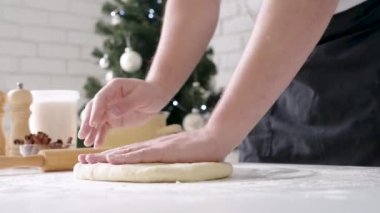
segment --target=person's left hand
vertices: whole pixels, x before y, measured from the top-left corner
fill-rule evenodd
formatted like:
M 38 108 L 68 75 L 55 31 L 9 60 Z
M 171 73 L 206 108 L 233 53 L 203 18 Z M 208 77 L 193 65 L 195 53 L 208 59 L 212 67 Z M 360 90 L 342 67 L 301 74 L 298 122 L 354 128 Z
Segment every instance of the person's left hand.
M 163 163 L 182 163 L 205 162 L 221 162 L 230 150 L 224 146 L 220 138 L 217 138 L 208 133 L 205 129 L 196 130 L 196 131 L 178 133 L 150 140 L 145 142 L 137 143 L 113 149 L 97 154 L 84 154 L 79 156 L 78 159 L 81 163 L 101 163 L 122 164 L 145 163 L 154 163 L 158 162 Z

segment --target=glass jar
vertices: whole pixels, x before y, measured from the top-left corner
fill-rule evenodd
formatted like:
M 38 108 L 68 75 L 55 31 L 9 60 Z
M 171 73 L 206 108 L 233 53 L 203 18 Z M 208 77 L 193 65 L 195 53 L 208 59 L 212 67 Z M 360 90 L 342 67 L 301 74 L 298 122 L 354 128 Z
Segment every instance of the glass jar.
M 31 91 L 33 98 L 33 102 L 31 106 L 31 111 L 32 113 L 29 122 L 31 132 L 35 134 L 40 131 L 45 133 L 54 141 L 61 140 L 65 143 L 72 137 L 72 147 L 76 147 L 77 132 L 78 124 L 78 108 L 79 92 L 71 90 L 35 90 Z

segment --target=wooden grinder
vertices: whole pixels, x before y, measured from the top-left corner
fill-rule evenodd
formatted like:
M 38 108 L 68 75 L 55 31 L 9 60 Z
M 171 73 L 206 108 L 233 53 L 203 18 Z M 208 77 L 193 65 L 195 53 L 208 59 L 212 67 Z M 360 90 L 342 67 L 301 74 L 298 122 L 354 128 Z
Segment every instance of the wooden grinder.
M 6 101 L 6 97 L 5 93 L 4 93 L 0 91 L 0 155 L 5 155 L 5 151 L 6 141 L 3 129 L 3 121 L 4 109 L 4 105 Z
M 8 94 L 8 101 L 10 108 L 11 126 L 10 135 L 7 148 L 7 155 L 14 156 L 20 156 L 19 145 L 15 145 L 14 142 L 16 140 L 24 140 L 25 136 L 30 134 L 29 123 L 29 118 L 31 113 L 30 108 L 32 101 L 32 94 L 27 90 L 23 89 L 23 83 L 17 83 L 17 89 L 11 90 Z

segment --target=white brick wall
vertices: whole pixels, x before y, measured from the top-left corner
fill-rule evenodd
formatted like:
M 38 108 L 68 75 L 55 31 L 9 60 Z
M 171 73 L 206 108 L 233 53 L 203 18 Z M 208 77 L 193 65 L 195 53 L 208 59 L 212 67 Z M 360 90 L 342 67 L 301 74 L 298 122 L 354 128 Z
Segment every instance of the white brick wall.
M 104 0 L 0 0 L 0 90 L 6 92 L 15 87 L 18 81 L 23 82 L 28 89 L 71 89 L 80 91 L 83 98 L 83 86 L 87 77 L 90 75 L 96 76 L 103 79 L 104 73 L 97 65 L 97 60 L 91 56 L 92 49 L 96 46 L 101 46 L 103 40 L 94 33 L 95 22 L 101 17 L 101 7 Z M 8 116 L 6 118 L 6 127 L 9 126 Z
M 96 46 L 100 46 L 102 42 L 101 38 L 94 34 L 94 25 L 101 15 L 100 11 L 103 0 L 0 0 L 0 90 L 7 91 L 15 87 L 16 82 L 20 81 L 24 82 L 25 86 L 30 89 L 75 89 L 82 90 L 83 84 L 87 76 L 92 75 L 103 78 L 104 72 L 96 65 L 97 61 L 90 56 L 91 50 Z
M 218 87 L 225 86 L 228 82 L 234 70 L 238 63 L 253 28 L 258 11 L 261 4 L 262 0 L 222 0 L 219 22 L 214 36 L 211 42 L 211 46 L 214 48 L 215 54 L 214 58 L 217 66 L 219 74 L 216 79 L 217 85 Z

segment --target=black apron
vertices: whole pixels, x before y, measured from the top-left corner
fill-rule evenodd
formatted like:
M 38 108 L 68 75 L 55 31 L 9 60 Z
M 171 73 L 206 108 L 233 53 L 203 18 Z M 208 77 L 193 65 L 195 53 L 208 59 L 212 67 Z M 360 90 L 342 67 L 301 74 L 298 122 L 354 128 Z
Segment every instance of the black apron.
M 341 13 L 334 15 L 325 33 L 295 78 L 263 118 L 247 137 L 240 146 L 240 162 L 298 163 L 345 165 L 380 166 L 380 0 L 369 0 Z

